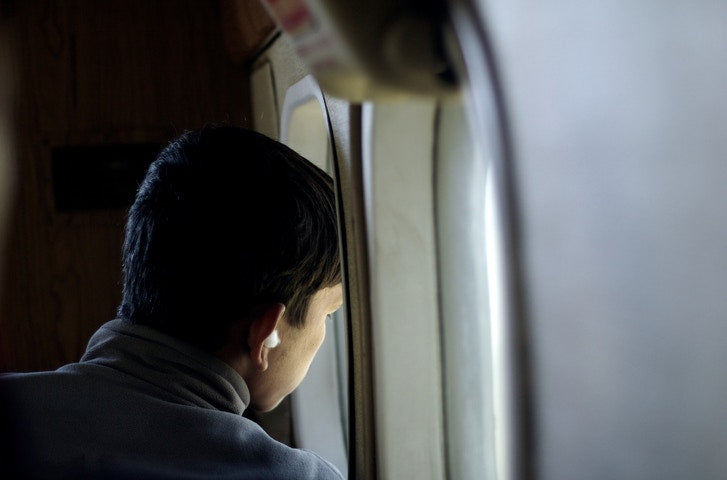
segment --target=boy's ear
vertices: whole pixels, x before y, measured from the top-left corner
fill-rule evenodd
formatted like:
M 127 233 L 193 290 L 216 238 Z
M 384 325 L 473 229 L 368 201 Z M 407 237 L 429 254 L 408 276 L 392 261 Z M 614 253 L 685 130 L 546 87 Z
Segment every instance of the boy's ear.
M 250 315 L 250 321 L 247 340 L 250 351 L 250 359 L 255 369 L 261 372 L 265 371 L 268 367 L 268 353 L 270 349 L 264 345 L 265 339 L 269 337 L 277 327 L 282 318 L 285 311 L 285 306 L 280 303 L 260 305 L 253 308 Z

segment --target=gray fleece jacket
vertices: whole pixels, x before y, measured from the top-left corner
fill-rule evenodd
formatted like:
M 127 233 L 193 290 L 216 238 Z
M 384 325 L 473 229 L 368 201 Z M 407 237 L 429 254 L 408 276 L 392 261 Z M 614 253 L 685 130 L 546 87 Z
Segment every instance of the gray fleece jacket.
M 249 401 L 249 392 L 243 379 L 229 366 L 215 357 L 152 329 L 115 319 L 101 327 L 91 339 L 81 360 L 52 372 L 4 375 L 0 379 L 0 416 L 4 448 L 0 474 L 39 478 L 149 478 L 196 479 L 342 479 L 334 466 L 312 453 L 291 448 L 272 439 L 253 422 L 241 416 Z

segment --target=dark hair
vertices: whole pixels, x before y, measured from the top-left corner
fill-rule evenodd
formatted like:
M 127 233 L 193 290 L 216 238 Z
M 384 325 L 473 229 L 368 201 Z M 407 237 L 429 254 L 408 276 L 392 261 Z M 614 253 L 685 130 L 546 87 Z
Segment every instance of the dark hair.
M 150 166 L 129 213 L 123 250 L 124 287 L 119 316 L 132 322 L 149 325 L 210 351 L 220 348 L 226 339 L 230 325 L 245 318 L 253 306 L 279 302 L 286 306 L 286 318 L 291 325 L 302 327 L 311 296 L 320 289 L 341 282 L 333 181 L 326 173 L 284 145 L 255 132 L 232 126 L 209 126 L 183 135 L 164 149 Z

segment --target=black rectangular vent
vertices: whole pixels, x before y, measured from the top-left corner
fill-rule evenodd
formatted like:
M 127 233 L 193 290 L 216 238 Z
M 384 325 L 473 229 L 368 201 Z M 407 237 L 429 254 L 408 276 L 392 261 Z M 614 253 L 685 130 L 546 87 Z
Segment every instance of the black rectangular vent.
M 60 212 L 107 209 L 121 209 L 129 207 L 133 202 L 138 188 L 145 175 L 147 168 L 164 146 L 148 143 L 146 144 L 98 145 L 56 147 L 52 149 L 52 162 L 55 209 Z

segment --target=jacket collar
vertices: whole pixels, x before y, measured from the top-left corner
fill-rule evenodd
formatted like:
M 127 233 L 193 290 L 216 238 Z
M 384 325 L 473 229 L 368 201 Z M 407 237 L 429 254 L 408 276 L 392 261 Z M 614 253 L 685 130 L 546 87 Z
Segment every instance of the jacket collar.
M 212 355 L 182 341 L 146 326 L 133 324 L 125 320 L 117 319 L 103 325 L 92 337 L 80 362 L 101 365 L 114 369 L 146 383 L 164 396 L 179 403 L 229 412 L 241 415 L 249 403 L 250 395 L 243 378 L 227 364 Z

